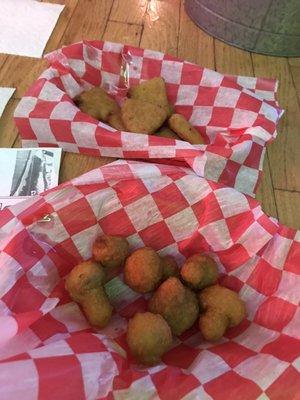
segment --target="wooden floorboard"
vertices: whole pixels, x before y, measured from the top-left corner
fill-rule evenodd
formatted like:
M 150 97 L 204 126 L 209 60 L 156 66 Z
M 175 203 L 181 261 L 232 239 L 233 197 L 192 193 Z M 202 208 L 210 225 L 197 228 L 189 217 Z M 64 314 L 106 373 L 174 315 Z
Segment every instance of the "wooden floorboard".
M 13 114 L 16 107 L 18 103 L 18 100 L 11 98 L 6 107 L 0 119 L 0 147 L 5 147 L 9 148 L 12 147 L 18 135 L 18 132 L 13 120 Z
M 250 53 L 246 51 L 237 48 L 229 45 L 215 38 L 215 51 L 216 71 L 227 74 L 240 75 L 252 76 L 254 75 Z
M 298 103 L 300 104 L 300 58 L 290 58 L 288 59 L 291 75 L 292 75 L 293 83 L 295 87 L 298 99 Z
M 8 56 L 5 54 L 0 54 L 0 71 L 5 62 Z
M 300 121 L 300 110 L 297 98 L 296 91 L 290 70 L 288 60 L 280 57 L 267 57 L 262 55 L 252 54 L 255 75 L 275 78 L 279 80 L 278 99 L 281 106 L 286 111 L 279 124 L 278 130 L 279 134 L 274 142 L 268 146 L 268 153 L 270 162 L 272 179 L 275 188 L 279 189 L 300 191 L 300 181 L 299 177 L 300 165 L 300 137 L 299 133 Z
M 123 22 L 126 23 L 143 25 L 144 17 L 148 7 L 148 2 L 139 0 L 126 0 L 128 1 L 120 0 L 115 0 L 111 11 L 110 18 L 111 21 Z
M 187 15 L 185 11 L 182 3 L 181 2 L 180 22 L 178 40 L 178 57 L 182 59 L 199 65 L 206 68 L 215 69 L 214 42 L 213 37 L 209 35 L 197 27 L 191 20 Z
M 8 55 L 8 56 L 3 66 L 0 71 L 0 86 L 12 87 L 17 89 L 13 95 L 14 98 L 19 99 L 24 95 L 26 91 L 30 86 L 48 66 L 46 60 L 13 55 Z
M 275 197 L 277 205 L 278 211 L 278 216 L 281 223 L 293 228 L 300 229 L 300 214 L 299 210 L 300 206 L 300 192 L 293 192 L 282 190 L 275 189 Z
M 155 2 L 153 7 L 154 8 L 147 12 L 144 22 L 144 27 L 140 44 L 142 48 L 147 48 L 168 53 L 175 56 L 177 55 L 178 39 L 180 16 L 180 0 L 164 0 L 166 1 Z
M 120 42 L 121 40 L 125 43 L 134 46 L 138 46 L 141 38 L 142 26 L 135 24 L 130 24 L 119 22 L 112 21 L 108 21 L 107 27 L 103 36 L 103 40 L 111 41 L 116 42 Z
M 78 3 L 74 11 L 60 42 L 60 46 L 70 44 L 79 41 L 83 39 L 88 40 L 97 40 L 101 39 L 105 30 L 112 7 L 113 3 L 113 0 L 78 0 Z

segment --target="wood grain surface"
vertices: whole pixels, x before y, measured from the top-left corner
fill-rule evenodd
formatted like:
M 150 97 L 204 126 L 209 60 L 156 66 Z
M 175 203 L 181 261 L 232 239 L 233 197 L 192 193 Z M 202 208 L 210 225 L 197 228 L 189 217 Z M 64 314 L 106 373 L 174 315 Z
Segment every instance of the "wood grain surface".
M 289 64 L 292 77 L 294 86 L 295 86 L 299 104 L 300 102 L 300 58 L 289 58 Z
M 0 119 L 0 147 L 13 147 L 15 141 L 18 136 L 18 132 L 13 120 L 13 117 L 14 111 L 18 103 L 18 100 L 12 98 L 7 105 Z M 1 84 L 0 84 L 1 87 L 3 85 Z
M 176 56 L 177 54 L 180 13 L 180 0 L 166 0 L 162 1 L 155 1 L 149 2 L 150 5 L 152 2 L 152 7 L 149 6 L 145 17 L 143 28 L 144 27 L 141 40 L 140 47 L 153 49 L 167 53 Z
M 226 73 L 277 78 L 279 82 L 278 100 L 285 112 L 278 128 L 278 137 L 267 149 L 264 165 L 264 173 L 257 196 L 265 212 L 291 227 L 300 228 L 300 58 L 272 57 L 250 53 L 230 46 L 210 36 L 194 25 L 184 11 L 183 0 L 41 0 L 47 2 L 64 4 L 65 7 L 47 44 L 44 54 L 62 46 L 84 39 L 102 39 L 130 44 L 165 52 L 209 68 Z M 16 91 L 5 110 L 0 120 L 0 147 L 20 147 L 20 140 L 12 119 L 14 110 L 19 100 L 30 85 L 46 67 L 46 60 L 0 54 L 0 86 L 16 87 Z M 68 180 L 98 166 L 111 162 L 112 158 L 98 158 L 66 153 L 63 158 L 60 177 L 61 182 Z
M 111 21 L 122 22 L 130 24 L 139 24 L 141 27 L 143 24 L 146 11 L 147 13 L 148 4 L 147 0 L 142 1 L 140 0 L 126 0 L 128 1 L 120 0 L 115 0 L 111 11 L 110 18 Z
M 279 81 L 278 97 L 281 107 L 286 111 L 279 124 L 279 133 L 275 141 L 267 148 L 270 162 L 272 166 L 271 171 L 273 184 L 276 189 L 291 190 L 295 190 L 300 191 L 300 178 L 299 174 L 300 168 L 300 158 L 299 154 L 300 148 L 300 137 L 299 133 L 300 123 L 300 119 L 299 104 L 297 100 L 296 89 L 290 71 L 288 60 L 280 57 L 268 57 L 255 54 L 252 56 L 254 68 L 254 71 L 257 76 L 276 77 Z
M 214 45 L 214 41 L 213 37 L 209 35 L 205 32 L 199 29 L 185 13 L 183 3 L 181 3 L 180 23 L 179 27 L 178 46 L 178 57 L 185 60 L 189 61 L 210 69 L 215 69 Z

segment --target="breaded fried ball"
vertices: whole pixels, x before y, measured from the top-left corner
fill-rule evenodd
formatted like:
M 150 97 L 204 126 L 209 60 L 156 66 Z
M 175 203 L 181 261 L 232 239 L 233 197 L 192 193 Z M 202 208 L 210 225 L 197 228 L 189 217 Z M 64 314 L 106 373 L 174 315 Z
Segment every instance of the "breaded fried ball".
M 105 283 L 105 271 L 101 265 L 93 261 L 86 261 L 75 266 L 66 278 L 65 287 L 73 300 L 80 304 L 90 324 L 98 328 L 102 328 L 106 326 L 110 320 L 113 309 L 109 302 L 108 298 L 102 285 Z
M 87 318 L 91 325 L 101 329 L 107 326 L 111 318 L 113 309 L 112 305 L 110 303 L 104 287 L 100 286 L 97 290 L 95 289 L 90 291 L 88 296 L 85 297 L 80 303 L 85 314 Z
M 174 132 L 170 129 L 166 127 L 162 127 L 162 128 L 158 130 L 155 134 L 157 136 L 161 137 L 172 138 L 177 140 L 181 140 L 179 136 Z
M 165 280 L 172 276 L 175 277 L 179 277 L 179 269 L 177 264 L 174 258 L 170 255 L 166 255 L 166 256 L 161 257 L 162 263 L 162 268 L 163 280 Z
M 125 237 L 118 236 L 106 235 L 102 235 L 97 237 L 93 245 L 92 250 L 93 258 L 97 261 L 101 263 L 105 268 L 116 268 L 123 264 L 128 254 L 129 245 Z
M 95 87 L 91 89 L 82 93 L 76 97 L 75 97 L 74 101 L 81 111 L 89 115 L 98 120 L 102 121 L 107 122 L 109 116 L 113 113 L 118 113 L 120 110 L 120 108 L 116 101 L 109 96 L 101 87 Z
M 157 253 L 153 249 L 148 247 L 144 247 L 137 250 L 132 253 L 127 259 L 125 263 L 124 272 L 124 280 L 127 285 L 133 290 L 139 293 L 146 293 L 156 289 L 160 282 L 162 278 L 162 265 L 161 260 Z
M 150 366 L 159 363 L 162 355 L 167 351 L 168 351 L 172 343 L 172 335 L 171 330 L 164 318 L 159 315 L 148 312 L 143 313 L 138 313 L 128 322 L 127 341 L 130 351 L 137 361 Z
M 204 338 L 209 341 L 217 341 L 222 337 L 228 328 L 236 326 L 243 320 L 246 315 L 245 303 L 240 299 L 237 293 L 227 288 L 217 285 L 213 285 L 202 290 L 198 295 L 201 313 L 199 320 L 199 328 Z
M 180 272 L 181 276 L 185 283 L 193 289 L 198 290 L 202 289 L 208 286 L 213 284 L 217 281 L 218 277 L 218 270 L 217 266 L 215 262 L 211 257 L 204 255 L 199 254 L 195 254 L 187 259 L 184 264 Z
M 101 264 L 91 260 L 85 261 L 77 265 L 73 268 L 69 274 L 66 279 L 66 289 L 74 301 L 80 301 L 86 294 L 88 292 L 93 289 L 97 289 L 105 283 L 105 272 Z
M 128 93 L 130 98 L 140 100 L 154 104 L 159 106 L 165 110 L 168 117 L 172 115 L 173 111 L 173 107 L 169 104 L 166 89 L 166 85 L 164 79 L 161 77 L 156 77 L 145 81 L 136 86 L 130 88 Z
M 204 339 L 211 342 L 218 341 L 225 333 L 228 326 L 228 319 L 226 315 L 219 312 L 213 309 L 208 309 L 206 313 L 200 316 L 199 321 L 199 328 Z
M 175 109 L 174 110 L 174 106 L 170 103 L 169 102 L 167 110 L 168 118 L 173 114 Z
M 121 112 L 117 112 L 119 113 L 114 113 L 109 116 L 107 121 L 109 125 L 110 125 L 114 128 L 118 130 L 125 131 L 126 131 L 126 129 L 121 117 Z
M 162 315 L 170 327 L 174 335 L 180 335 L 194 324 L 199 314 L 199 307 L 196 295 L 188 288 L 183 285 L 177 277 L 170 277 L 160 285 L 160 286 L 149 301 L 149 311 L 155 313 Z
M 121 114 L 122 120 L 125 126 L 127 131 L 132 132 L 146 134 L 150 134 L 156 131 L 163 123 L 167 117 L 167 113 L 165 109 L 155 104 L 150 103 L 145 101 L 133 99 L 127 99 L 124 103 L 121 109 Z
M 204 144 L 204 141 L 202 137 L 196 128 L 195 128 L 187 121 L 183 115 L 179 114 L 174 114 L 169 118 L 168 123 L 170 129 L 174 131 L 181 139 L 186 141 L 192 144 Z

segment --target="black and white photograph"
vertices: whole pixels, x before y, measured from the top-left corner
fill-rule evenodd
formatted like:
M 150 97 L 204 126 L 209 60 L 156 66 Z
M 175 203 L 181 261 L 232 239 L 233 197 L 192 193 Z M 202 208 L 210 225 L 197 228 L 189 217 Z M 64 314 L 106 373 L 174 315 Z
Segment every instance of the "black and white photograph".
M 31 196 L 49 189 L 54 178 L 55 180 L 54 161 L 54 155 L 53 151 L 45 150 L 26 150 L 17 153 L 16 161 L 14 171 L 11 188 L 10 196 Z
M 1 209 L 5 206 L 7 201 L 6 197 L 24 197 L 33 196 L 43 192 L 57 185 L 58 181 L 61 153 L 61 149 L 51 148 L 36 148 L 32 149 L 0 149 L 0 175 L 2 178 L 0 189 L 0 197 Z

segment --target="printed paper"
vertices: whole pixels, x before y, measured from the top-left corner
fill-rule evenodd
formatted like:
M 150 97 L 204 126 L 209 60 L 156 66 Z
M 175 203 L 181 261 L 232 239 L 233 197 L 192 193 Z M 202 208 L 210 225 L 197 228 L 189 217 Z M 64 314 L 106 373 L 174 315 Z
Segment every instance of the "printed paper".
M 57 148 L 34 148 L 32 149 L 0 149 L 0 174 L 1 178 L 0 195 L 0 209 L 13 204 L 27 198 L 38 194 L 57 185 L 59 176 L 59 170 L 61 155 L 61 149 Z
M 64 7 L 63 5 L 38 2 L 33 0 L 0 0 L 0 53 L 4 53 L 31 57 L 40 58 L 42 55 L 48 40 L 56 24 L 60 14 Z

